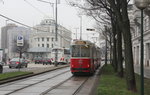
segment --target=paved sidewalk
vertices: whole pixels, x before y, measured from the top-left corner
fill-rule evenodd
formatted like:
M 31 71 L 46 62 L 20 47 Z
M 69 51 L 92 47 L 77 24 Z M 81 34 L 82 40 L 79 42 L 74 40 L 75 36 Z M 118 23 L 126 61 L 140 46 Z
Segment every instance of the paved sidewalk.
M 22 79 L 36 75 L 51 71 L 61 68 L 65 67 L 69 67 L 69 64 L 65 65 L 57 65 L 59 66 L 49 65 L 50 66 L 46 65 L 45 66 L 41 64 L 34 64 L 30 63 L 32 64 L 28 63 L 31 65 L 35 65 L 38 67 L 33 66 L 36 68 L 34 69 L 27 70 L 32 72 L 34 72 L 26 75 L 20 76 L 19 76 L 11 78 L 5 80 L 1 80 L 0 83 L 0 85 L 6 83 L 21 79 Z M 23 71 L 22 69 L 21 71 Z
M 36 73 L 40 73 L 45 72 L 50 70 L 54 70 L 60 68 L 69 66 L 69 64 L 65 65 L 58 65 L 56 66 L 52 65 L 48 65 L 38 64 L 30 63 L 28 64 L 30 68 L 31 67 L 33 69 L 28 70 L 34 73 L 35 74 Z
M 144 77 L 145 77 L 150 79 L 150 67 L 145 67 L 144 65 Z M 134 71 L 139 74 L 140 74 L 140 65 L 134 65 Z

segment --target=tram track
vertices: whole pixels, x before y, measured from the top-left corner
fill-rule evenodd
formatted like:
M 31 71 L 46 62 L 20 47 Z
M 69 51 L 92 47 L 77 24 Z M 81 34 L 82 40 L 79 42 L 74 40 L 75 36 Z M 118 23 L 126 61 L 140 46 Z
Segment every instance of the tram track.
M 14 93 L 24 89 L 35 85 L 43 82 L 57 77 L 63 74 L 70 72 L 70 70 L 68 70 L 63 72 L 62 72 L 49 78 L 39 81 L 33 84 L 28 85 L 21 88 L 15 90 L 4 95 L 10 95 Z M 16 84 L 14 83 L 10 83 L 7 85 L 1 86 L 0 88 L 11 85 Z
M 82 88 L 87 81 L 88 81 L 89 77 L 86 79 L 85 80 L 78 88 L 79 89 L 76 89 L 74 93 L 71 95 L 77 95 L 79 91 L 81 91 Z
M 94 76 L 73 76 L 68 69 L 64 69 L 64 70 L 57 71 L 36 77 L 29 79 L 29 81 L 25 81 L 25 80 L 14 83 L 15 84 L 11 86 L 20 85 L 23 87 L 17 88 L 14 90 L 8 90 L 12 92 L 9 92 L 5 94 L 1 94 L 4 95 L 29 95 L 27 94 L 34 95 L 61 95 L 82 95 L 83 90 L 84 92 L 86 87 L 91 86 L 91 84 L 89 86 L 89 83 L 91 83 L 91 80 Z M 34 88 L 39 88 L 41 89 L 33 90 L 31 89 L 36 89 Z M 9 85 L 8 83 L 6 87 L 4 88 L 9 87 Z M 31 81 L 35 83 L 30 84 Z M 28 83 L 26 84 L 22 83 L 24 82 Z M 0 91 L 2 90 L 1 88 L 2 86 L 0 87 Z M 87 92 L 89 93 L 88 90 Z M 47 75 L 49 76 L 45 76 Z M 46 79 L 42 79 L 44 78 Z M 38 79 L 35 79 L 36 78 Z M 88 83 L 88 86 L 87 85 Z
M 73 77 L 72 75 L 71 77 L 65 80 L 54 86 L 45 91 L 40 94 L 41 95 L 45 95 L 49 92 L 53 90 L 61 85 Z
M 75 78 L 75 76 L 71 76 L 71 77 L 67 79 L 56 85 L 44 92 L 39 95 L 51 95 L 49 93 L 53 90 L 57 89 L 58 88 L 62 85 L 66 83 L 74 78 Z M 90 77 L 86 77 L 80 84 L 77 88 L 73 90 L 71 95 L 77 95 L 80 90 L 81 90 L 83 86 L 87 81 L 89 78 Z M 68 88 L 68 90 L 69 90 L 69 89 Z M 66 95 L 67 95 L 67 94 L 66 93 Z

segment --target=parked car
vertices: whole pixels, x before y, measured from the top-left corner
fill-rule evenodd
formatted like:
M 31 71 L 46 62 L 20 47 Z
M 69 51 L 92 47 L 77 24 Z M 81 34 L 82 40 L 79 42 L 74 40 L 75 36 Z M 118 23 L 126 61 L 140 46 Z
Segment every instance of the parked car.
M 43 58 L 39 57 L 40 58 L 35 58 L 34 60 L 35 64 L 42 64 L 43 62 Z
M 29 62 L 25 62 L 27 61 L 23 58 L 14 58 L 10 60 L 9 64 L 9 68 L 13 68 L 11 67 L 17 68 L 26 67 L 27 69 L 28 63 Z
M 3 71 L 3 68 L 4 62 L 0 62 L 0 73 L 4 72 Z
M 44 58 L 43 61 L 43 65 L 44 65 L 47 64 L 45 65 L 50 64 L 51 66 L 52 63 L 50 59 L 48 58 Z

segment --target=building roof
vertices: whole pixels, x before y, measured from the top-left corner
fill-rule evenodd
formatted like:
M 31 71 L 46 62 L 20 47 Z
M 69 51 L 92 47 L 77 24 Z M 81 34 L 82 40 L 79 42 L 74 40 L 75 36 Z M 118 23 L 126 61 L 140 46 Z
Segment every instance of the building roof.
M 28 52 L 38 52 L 39 54 L 39 52 L 43 53 L 47 52 L 51 52 L 51 49 L 50 48 L 40 47 L 36 47 L 28 49 Z

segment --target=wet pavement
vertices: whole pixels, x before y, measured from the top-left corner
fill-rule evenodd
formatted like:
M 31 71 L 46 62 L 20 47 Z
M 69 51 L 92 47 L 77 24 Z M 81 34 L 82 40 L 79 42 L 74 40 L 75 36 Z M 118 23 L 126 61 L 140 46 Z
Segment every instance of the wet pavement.
M 60 69 L 62 70 L 52 71 L 45 74 L 35 76 L 21 80 L 16 81 L 8 83 L 1 85 L 0 86 L 0 95 L 6 95 L 4 94 L 9 95 L 39 95 L 43 92 L 50 88 L 51 87 L 55 86 L 55 84 L 56 86 L 58 82 L 59 84 L 59 82 L 64 80 L 73 75 L 69 72 L 69 67 L 68 68 Z M 60 73 L 65 72 L 67 73 L 62 74 Z M 60 76 L 58 76 L 56 75 L 60 74 Z M 67 70 L 68 72 L 66 72 Z
M 17 69 L 19 68 L 9 68 L 9 66 L 7 65 L 3 66 L 3 73 L 10 72 L 20 71 L 18 70 L 22 71 L 32 71 L 30 72 L 37 70 L 45 68 L 44 69 L 50 68 L 55 66 L 53 65 L 47 65 L 39 64 L 29 63 L 27 68 L 23 68 Z

